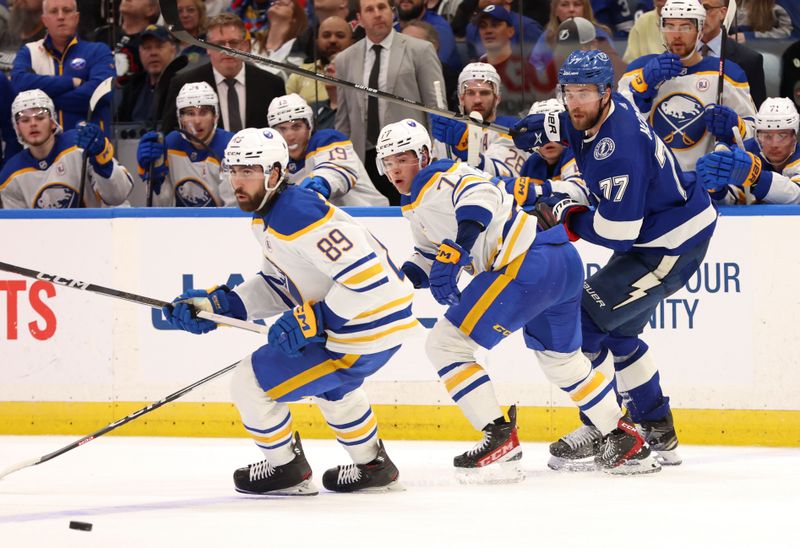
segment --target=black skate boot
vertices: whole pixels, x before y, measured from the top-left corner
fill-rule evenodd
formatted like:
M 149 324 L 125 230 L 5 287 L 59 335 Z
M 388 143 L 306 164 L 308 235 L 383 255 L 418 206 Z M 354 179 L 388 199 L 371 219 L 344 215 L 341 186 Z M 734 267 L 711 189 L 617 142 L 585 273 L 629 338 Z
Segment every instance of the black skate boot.
M 328 470 L 324 473 L 322 481 L 325 488 L 331 491 L 338 492 L 373 491 L 385 491 L 402 489 L 398 482 L 399 472 L 388 456 L 381 440 L 378 440 L 379 451 L 375 459 L 365 464 L 352 464 L 337 466 Z
M 454 463 L 459 481 L 467 483 L 477 482 L 500 483 L 524 480 L 524 474 L 517 462 L 523 457 L 516 425 L 516 406 L 512 405 L 508 412 L 509 421 L 501 423 L 489 423 L 483 430 L 483 439 L 470 450 L 454 458 Z M 483 470 L 495 463 L 500 466 L 492 466 L 490 471 Z M 482 469 L 476 474 L 474 469 Z
M 266 460 L 237 469 L 234 473 L 234 482 L 236 491 L 242 493 L 264 495 L 318 495 L 318 490 L 312 481 L 312 471 L 306 459 L 301 445 L 299 433 L 295 433 L 295 439 L 293 445 L 295 456 L 290 462 L 279 466 L 273 466 Z
M 583 425 L 551 444 L 549 448 L 551 456 L 548 462 L 548 468 L 559 471 L 589 471 L 597 469 L 593 458 L 601 451 L 603 439 L 601 431 L 596 427 L 589 425 Z
M 607 473 L 622 475 L 627 475 L 651 473 L 660 471 L 661 467 L 627 415 L 618 420 L 618 427 L 605 436 L 600 453 L 595 458 L 595 462 L 598 468 Z
M 655 421 L 643 421 L 640 425 L 640 430 L 642 435 L 652 450 L 656 452 L 660 464 L 665 465 L 678 465 L 682 463 L 682 459 L 676 451 L 679 442 L 677 436 L 674 426 L 672 414 L 670 410 L 667 415 L 663 419 Z

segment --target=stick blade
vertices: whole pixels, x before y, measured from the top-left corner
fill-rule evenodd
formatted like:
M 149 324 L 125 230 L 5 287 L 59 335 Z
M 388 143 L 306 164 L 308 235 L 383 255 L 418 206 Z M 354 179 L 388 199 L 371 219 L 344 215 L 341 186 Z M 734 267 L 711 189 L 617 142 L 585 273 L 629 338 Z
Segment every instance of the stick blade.
M 178 13 L 177 0 L 159 0 L 159 2 L 161 13 L 168 27 L 173 27 L 177 30 L 183 30 Z M 175 31 L 171 28 L 169 29 L 174 33 Z
M 103 97 L 111 91 L 113 83 L 114 77 L 108 77 L 101 82 L 95 89 L 90 98 L 89 107 L 90 111 L 94 111 L 97 104 Z
M 0 472 L 0 480 L 7 476 L 11 474 L 24 468 L 32 466 L 40 463 L 41 461 L 39 457 L 23 461 L 8 467 L 1 471 Z

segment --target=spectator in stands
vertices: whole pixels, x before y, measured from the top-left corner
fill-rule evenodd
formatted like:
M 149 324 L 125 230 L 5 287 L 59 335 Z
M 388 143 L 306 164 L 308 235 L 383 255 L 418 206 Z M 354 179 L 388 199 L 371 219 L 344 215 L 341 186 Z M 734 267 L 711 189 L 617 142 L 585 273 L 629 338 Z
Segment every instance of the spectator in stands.
M 800 107 L 800 40 L 787 48 L 782 55 L 781 64 L 782 68 L 780 86 L 780 95 L 792 99 L 796 106 Z
M 0 75 L 0 167 L 1 169 L 6 159 L 11 157 L 23 149 L 17 139 L 11 120 L 11 106 L 14 96 L 13 90 L 8 80 L 4 75 Z
M 123 86 L 134 74 L 143 71 L 139 57 L 139 34 L 149 25 L 156 24 L 160 16 L 160 8 L 157 0 L 121 0 L 119 6 L 120 24 L 100 26 L 94 33 L 94 40 L 108 45 L 113 48 L 116 64 L 117 84 Z
M 52 100 L 42 90 L 34 89 L 21 92 L 14 100 L 11 108 L 13 125 L 18 138 L 26 148 L 7 161 L 0 172 L 0 201 L 4 208 L 65 208 L 114 206 L 123 204 L 133 187 L 132 176 L 113 158 L 114 148 L 98 125 L 91 123 L 80 125 L 77 129 L 64 131 L 56 119 L 56 111 Z M 85 185 L 80 184 L 85 155 L 88 159 Z M 79 198 L 79 188 L 83 190 L 83 204 Z M 47 7 L 56 0 L 46 0 Z
M 251 35 L 269 26 L 267 12 L 271 5 L 273 0 L 232 0 L 230 4 L 230 10 L 242 20 L 245 27 Z
M 351 21 L 351 12 L 349 0 L 313 0 L 313 11 L 315 20 L 318 24 L 324 22 L 328 17 L 337 16 L 348 21 Z
M 523 16 L 513 10 L 515 4 L 515 0 L 478 0 L 478 12 L 482 11 L 491 6 L 503 7 L 511 15 L 510 20 L 514 30 L 511 41 L 515 48 L 519 51 L 519 42 L 523 41 L 523 55 L 527 55 L 540 38 L 542 34 L 542 28 L 540 24 L 529 17 Z M 474 19 L 467 25 L 466 36 L 470 60 L 476 60 L 486 52 L 480 41 L 480 35 L 477 23 Z
M 400 97 L 432 106 L 438 104 L 433 81 L 444 80 L 436 51 L 430 43 L 398 33 L 392 28 L 393 0 L 357 0 L 357 17 L 367 36 L 338 54 L 336 60 L 336 72 L 340 79 L 366 85 Z M 378 100 L 351 86 L 338 89 L 338 106 L 336 118 L 336 129 L 351 138 L 355 149 L 377 189 L 389 199 L 391 205 L 399 205 L 399 194 L 386 177 L 377 172 L 375 147 L 380 128 L 387 124 L 411 117 L 424 126 L 428 126 L 427 116 L 418 110 Z
M 272 0 L 267 12 L 268 25 L 254 35 L 252 51 L 256 54 L 277 62 L 298 65 L 303 62 L 304 48 L 297 40 L 306 30 L 308 22 L 304 8 L 300 5 L 298 0 Z M 259 67 L 281 77 L 285 81 L 288 77 L 287 71 L 267 65 L 259 65 Z
M 53 100 L 56 108 L 56 119 L 61 127 L 69 129 L 74 128 L 78 122 L 85 121 L 90 98 L 96 87 L 106 78 L 114 76 L 114 65 L 112 53 L 105 44 L 80 40 L 75 33 L 78 25 L 79 17 L 75 0 L 45 0 L 42 20 L 47 30 L 46 38 L 25 45 L 20 48 L 14 61 L 11 80 L 15 93 L 39 88 Z M 111 118 L 110 99 L 104 98 L 95 108 L 92 120 L 97 123 L 108 133 L 111 129 Z
M 147 121 L 156 120 L 156 87 L 163 71 L 177 55 L 177 45 L 175 39 L 163 26 L 150 25 L 140 35 L 139 55 L 144 69 L 141 73 L 134 75 L 123 88 L 122 98 L 118 111 L 118 119 L 122 122 Z
M 275 97 L 286 94 L 283 80 L 278 77 L 249 64 L 245 64 L 241 59 L 221 52 L 209 51 L 210 62 L 180 72 L 171 80 L 165 105 L 172 105 L 184 84 L 191 82 L 207 82 L 217 93 L 220 103 L 220 114 L 217 118 L 218 127 L 234 132 L 247 127 L 267 127 L 266 110 L 264 106 Z M 209 43 L 249 52 L 250 48 L 249 36 L 241 19 L 233 13 L 224 12 L 208 20 L 207 39 Z M 164 113 L 163 130 L 168 132 L 178 127 L 176 113 L 168 107 Z
M 334 56 L 352 44 L 352 31 L 350 25 L 342 18 L 338 16 L 332 16 L 325 19 L 318 27 L 316 41 L 316 50 L 317 60 L 309 59 L 309 62 L 300 65 L 300 68 L 314 72 L 324 72 Z M 328 101 L 328 96 L 325 85 L 312 79 L 295 74 L 290 74 L 286 83 L 286 93 L 296 93 L 310 104 L 320 101 Z
M 162 142 L 157 132 L 146 133 L 139 142 L 137 153 L 138 172 L 144 183 L 151 181 L 152 206 L 207 207 L 233 206 L 237 203 L 232 189 L 221 172 L 221 163 L 225 148 L 234 134 L 217 127 L 217 119 L 219 115 L 219 103 L 217 95 L 211 86 L 205 82 L 186 83 L 181 89 L 176 99 L 176 110 L 180 128 L 169 133 Z
M 653 0 L 625 0 L 621 2 L 617 0 L 591 0 L 591 5 L 596 21 L 605 26 L 613 31 L 613 37 L 622 39 L 627 38 L 636 20 L 644 13 L 653 10 Z
M 726 36 L 725 41 L 725 58 L 733 61 L 743 69 L 746 75 L 752 97 L 757 109 L 767 97 L 762 54 L 747 47 Z M 703 0 L 703 6 L 706 11 L 706 16 L 702 36 L 702 43 L 698 48 L 703 57 L 711 56 L 719 57 L 722 50 L 722 39 L 721 26 L 728 11 L 729 0 Z
M 46 33 L 46 29 L 42 20 L 42 0 L 15 0 L 10 10 L 9 17 L 9 29 L 8 46 L 13 50 L 17 50 L 21 44 L 38 41 L 45 37 Z
M 736 20 L 738 33 L 734 36 L 738 42 L 743 43 L 748 39 L 771 38 L 788 38 L 793 32 L 792 21 L 787 11 L 773 0 L 739 0 Z
M 457 73 L 462 69 L 463 63 L 456 48 L 455 37 L 449 23 L 444 18 L 433 11 L 426 9 L 425 0 L 398 0 L 396 4 L 397 14 L 399 20 L 394 29 L 400 32 L 410 21 L 421 21 L 430 24 L 436 29 L 438 36 L 439 48 L 437 48 L 438 55 L 442 65 L 448 67 Z
M 429 41 L 438 52 L 440 46 L 438 34 L 434 26 L 423 21 L 415 20 L 407 23 L 403 28 L 402 33 L 419 39 Z M 457 91 L 459 71 L 456 71 L 446 65 L 442 65 L 442 70 L 444 78 L 444 92 L 446 96 L 447 105 L 448 109 L 455 112 L 458 108 L 458 95 Z
M 800 3 L 796 0 L 776 0 L 776 3 L 782 7 L 789 15 L 792 22 L 792 37 L 796 37 L 800 36 Z
M 629 34 L 627 41 L 627 47 L 623 57 L 624 62 L 629 63 L 636 59 L 645 55 L 660 53 L 664 51 L 664 45 L 659 26 L 659 21 L 661 10 L 667 0 L 654 0 L 654 5 L 655 9 L 642 14 L 635 22 Z
M 177 0 L 178 13 L 181 26 L 195 38 L 205 39 L 205 35 L 207 23 L 206 6 L 204 0 Z M 187 57 L 190 66 L 195 66 L 208 60 L 206 49 L 196 45 L 179 43 L 179 54 Z

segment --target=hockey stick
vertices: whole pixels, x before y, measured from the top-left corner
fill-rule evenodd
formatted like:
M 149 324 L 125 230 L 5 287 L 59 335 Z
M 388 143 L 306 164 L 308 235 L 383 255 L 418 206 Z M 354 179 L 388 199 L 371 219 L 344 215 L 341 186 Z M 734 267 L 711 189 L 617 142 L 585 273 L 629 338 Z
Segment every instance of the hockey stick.
M 439 159 L 445 159 L 450 158 L 450 149 L 449 145 L 438 140 L 434 140 L 433 147 L 433 156 Z M 447 109 L 446 100 L 441 81 L 437 80 L 433 82 L 433 83 L 437 101 L 437 106 L 441 109 Z
M 8 475 L 24 468 L 37 465 L 50 460 L 89 442 L 162 406 L 181 397 L 201 385 L 234 369 L 240 362 L 236 362 L 204 378 L 134 412 L 123 418 L 113 422 L 93 433 L 83 437 L 55 451 L 40 457 L 26 460 L 8 467 L 0 472 L 0 480 Z
M 90 122 L 94 110 L 97 104 L 106 94 L 110 92 L 113 82 L 113 77 L 108 77 L 99 84 L 95 89 L 90 98 L 86 119 L 86 123 Z M 78 198 L 78 203 L 77 207 L 82 207 L 88 161 L 88 155 L 85 149 L 83 152 L 82 165 Z
M 46 281 L 63 286 L 99 294 L 159 309 L 173 307 L 171 303 L 135 294 L 80 281 L 62 277 L 58 275 L 53 275 L 6 263 L 0 261 L 0 270 L 6 271 L 30 278 Z M 216 323 L 266 335 L 269 331 L 268 327 L 257 324 L 204 311 L 196 311 L 197 317 L 212 321 Z
M 278 62 L 261 56 L 231 48 L 214 44 L 193 36 L 180 25 L 177 8 L 177 0 L 159 0 L 162 15 L 167 23 L 172 34 L 181 41 L 207 49 L 225 53 L 229 56 L 284 70 L 317 81 L 343 87 L 356 89 L 383 100 L 430 114 L 434 114 L 486 128 L 492 129 L 498 132 L 514 135 L 515 133 L 509 128 L 488 122 L 478 123 L 464 115 L 454 113 L 440 108 L 428 106 L 422 103 L 363 85 L 354 83 L 321 73 L 311 71 L 286 63 Z
M 475 125 L 470 125 L 468 128 L 468 139 L 467 164 L 477 168 L 480 162 L 481 144 L 483 133 L 482 128 Z M 469 118 L 478 122 L 482 122 L 484 117 L 478 112 L 469 112 Z

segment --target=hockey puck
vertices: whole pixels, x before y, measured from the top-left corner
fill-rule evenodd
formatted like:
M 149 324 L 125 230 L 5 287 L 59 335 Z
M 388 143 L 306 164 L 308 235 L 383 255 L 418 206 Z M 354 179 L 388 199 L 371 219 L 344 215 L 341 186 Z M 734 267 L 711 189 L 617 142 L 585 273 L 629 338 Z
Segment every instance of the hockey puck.
M 93 526 L 92 523 L 76 521 L 69 521 L 69 528 L 78 530 L 87 531 L 91 531 Z

